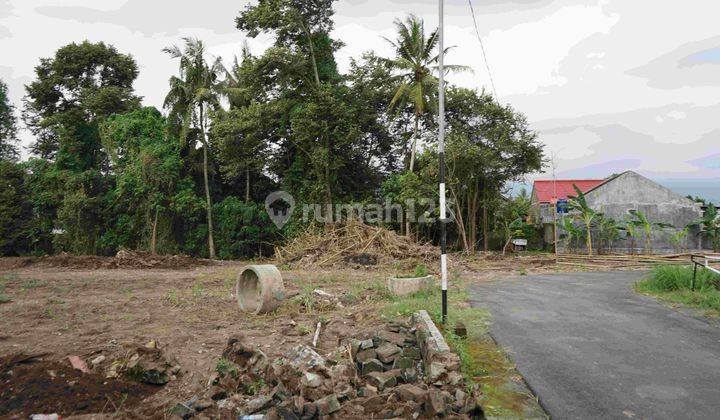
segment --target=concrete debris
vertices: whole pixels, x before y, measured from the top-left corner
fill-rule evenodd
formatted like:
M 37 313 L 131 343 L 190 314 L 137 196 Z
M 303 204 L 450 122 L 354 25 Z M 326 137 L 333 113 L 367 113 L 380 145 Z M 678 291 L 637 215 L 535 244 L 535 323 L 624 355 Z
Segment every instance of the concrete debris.
M 240 418 L 260 418 L 290 420 L 309 420 L 321 418 L 430 418 L 443 417 L 465 419 L 482 417 L 482 412 L 477 403 L 480 392 L 476 389 L 469 391 L 464 379 L 459 372 L 459 362 L 438 338 L 424 316 L 416 315 L 411 324 L 396 323 L 380 329 L 371 337 L 357 337 L 340 341 L 338 348 L 323 357 L 309 345 L 298 345 L 272 361 L 258 349 L 243 341 L 243 337 L 230 339 L 222 357 L 231 363 L 212 375 L 208 383 L 208 391 L 202 399 L 178 405 L 193 409 L 189 413 L 200 417 L 241 413 Z M 315 294 L 324 296 L 318 288 Z

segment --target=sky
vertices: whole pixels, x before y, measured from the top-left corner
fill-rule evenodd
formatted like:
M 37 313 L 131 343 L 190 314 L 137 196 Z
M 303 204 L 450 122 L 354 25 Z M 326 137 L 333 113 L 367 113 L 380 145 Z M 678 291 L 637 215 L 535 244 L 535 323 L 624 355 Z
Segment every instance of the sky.
M 524 113 L 546 147 L 549 162 L 544 172 L 530 177 L 595 178 L 626 170 L 634 170 L 683 193 L 699 194 L 720 202 L 720 24 L 720 2 L 711 0 L 662 1 L 654 0 L 472 0 L 498 98 Z M 177 71 L 177 64 L 160 51 L 188 35 L 206 41 L 210 54 L 231 61 L 247 37 L 235 28 L 234 18 L 248 1 L 206 0 L 201 3 L 187 0 L 0 0 L 0 78 L 6 82 L 19 112 L 25 85 L 33 79 L 33 70 L 41 57 L 50 57 L 62 45 L 83 40 L 111 42 L 120 52 L 132 54 L 141 69 L 135 88 L 146 104 L 161 108 L 169 76 Z M 337 57 L 341 70 L 347 69 L 350 59 L 370 50 L 389 57 L 393 51 L 383 37 L 393 38 L 393 21 L 412 13 L 424 18 L 428 28 L 437 26 L 437 0 L 339 0 L 335 5 L 335 37 L 346 42 Z M 467 0 L 446 0 L 446 44 L 454 46 L 446 62 L 471 66 L 474 72 L 450 76 L 449 82 L 471 88 L 492 90 Z M 259 54 L 273 42 L 269 35 L 247 40 L 253 53 Z M 28 131 L 20 134 L 25 146 L 33 140 Z

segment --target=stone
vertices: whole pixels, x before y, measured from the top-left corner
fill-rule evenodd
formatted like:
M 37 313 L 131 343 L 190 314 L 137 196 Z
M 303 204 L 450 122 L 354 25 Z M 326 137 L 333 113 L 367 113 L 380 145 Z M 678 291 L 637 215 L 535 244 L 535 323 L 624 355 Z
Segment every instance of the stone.
M 404 357 L 396 357 L 393 363 L 392 369 L 398 369 L 402 370 L 411 368 L 414 364 L 414 360 L 410 358 Z
M 308 387 L 312 388 L 316 388 L 322 385 L 323 381 L 323 377 L 321 375 L 311 372 L 305 372 L 301 379 L 301 384 Z
M 372 372 L 383 372 L 384 368 L 383 364 L 377 359 L 371 359 L 361 364 L 361 375 L 365 376 L 366 375 Z
M 432 389 L 427 393 L 426 408 L 429 416 L 436 417 L 444 415 L 446 411 L 446 405 L 445 398 L 439 390 L 435 389 Z
M 335 412 L 340 410 L 340 404 L 335 394 L 332 394 L 320 399 L 315 402 L 319 414 L 324 416 L 329 415 Z
M 260 396 L 248 402 L 246 406 L 245 411 L 249 414 L 253 414 L 266 408 L 269 406 L 272 400 L 269 396 Z
M 374 347 L 374 343 L 372 339 L 368 339 L 361 341 L 359 344 L 359 348 L 362 350 L 366 350 Z
M 394 361 L 395 355 L 399 353 L 401 349 L 397 345 L 387 342 L 382 344 L 376 349 L 377 357 L 381 362 L 386 363 L 390 363 Z
M 83 373 L 89 373 L 90 371 L 85 362 L 78 356 L 72 355 L 67 357 L 71 364 L 73 368 L 82 372 Z
M 417 386 L 412 384 L 404 384 L 399 386 L 394 389 L 395 393 L 400 400 L 408 402 L 408 401 L 417 402 L 424 402 L 425 397 L 428 392 Z
M 402 356 L 410 358 L 416 360 L 420 360 L 422 357 L 419 348 L 412 346 L 414 347 L 407 347 L 402 349 L 401 354 Z
M 356 361 L 362 363 L 366 362 L 371 359 L 375 359 L 377 358 L 377 354 L 376 350 L 371 348 L 371 349 L 364 350 L 357 353 L 356 357 Z
M 287 357 L 292 367 L 299 370 L 308 370 L 320 366 L 325 366 L 326 360 L 310 347 L 305 345 L 298 345 L 291 350 L 287 355 Z
M 428 369 L 428 378 L 429 382 L 434 383 L 440 381 L 447 372 L 445 365 L 439 362 L 431 362 Z
M 294 411 L 289 408 L 285 407 L 277 407 L 277 414 L 279 419 L 284 420 L 300 420 L 300 418 Z
M 170 414 L 173 416 L 179 417 L 183 419 L 187 419 L 191 418 L 194 414 L 194 408 L 190 407 L 183 403 L 178 403 L 170 410 Z
M 93 366 L 94 367 L 100 364 L 106 360 L 106 358 L 104 355 L 100 355 L 92 360 L 91 363 Z
M 467 397 L 467 393 L 463 391 L 460 389 L 456 389 L 454 399 L 455 397 L 455 406 L 456 410 L 460 410 L 464 407 L 465 401 Z
M 398 346 L 403 346 L 404 342 L 405 344 L 406 337 L 405 335 L 384 330 L 378 332 L 377 337 L 380 341 L 384 341 L 392 343 Z
M 210 387 L 218 382 L 218 381 L 220 377 L 219 373 L 216 371 L 215 371 L 211 373 L 207 383 L 207 386 Z
M 464 379 L 462 375 L 458 372 L 456 371 L 452 371 L 447 374 L 447 380 L 446 378 L 447 383 L 453 386 L 457 386 L 457 385 L 461 384 Z
M 365 385 L 364 387 L 360 388 L 359 392 L 358 390 L 358 395 L 362 397 L 372 397 L 377 395 L 379 390 L 375 387 L 371 385 Z
M 387 388 L 395 386 L 397 383 L 397 379 L 395 375 L 391 370 L 387 372 L 371 372 L 368 376 L 368 382 L 374 386 L 380 391 L 382 391 Z
M 309 402 L 303 404 L 301 412 L 301 420 L 308 420 L 312 419 L 316 416 L 318 411 L 318 407 L 313 403 L 309 403 Z
M 410 278 L 403 278 L 391 277 L 387 279 L 387 286 L 391 293 L 397 296 L 404 296 L 414 294 L 431 288 L 434 282 L 434 278 L 431 276 L 424 276 L 426 277 Z
M 465 325 L 462 321 L 457 321 L 454 328 L 454 333 L 459 337 L 463 338 L 467 337 L 467 329 Z
M 412 368 L 402 370 L 401 373 L 401 377 L 404 383 L 414 383 L 418 381 L 418 372 L 416 368 L 412 367 Z

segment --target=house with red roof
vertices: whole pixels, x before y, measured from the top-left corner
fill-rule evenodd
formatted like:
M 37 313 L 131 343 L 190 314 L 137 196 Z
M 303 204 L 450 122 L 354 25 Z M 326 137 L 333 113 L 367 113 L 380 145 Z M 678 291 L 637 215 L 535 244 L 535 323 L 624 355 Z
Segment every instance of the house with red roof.
M 542 225 L 544 243 L 552 246 L 554 239 L 554 222 L 564 217 L 573 217 L 562 204 L 570 198 L 577 195 L 574 186 L 578 187 L 583 193 L 589 206 L 606 217 L 621 222 L 628 219 L 631 210 L 641 211 L 651 222 L 667 226 L 651 233 L 652 247 L 659 252 L 672 252 L 675 247 L 670 237 L 702 216 L 702 210 L 697 203 L 633 171 L 627 171 L 604 179 L 578 179 L 538 180 L 534 182 L 531 198 L 532 207 L 531 216 L 532 222 Z M 640 252 L 636 245 L 642 243 L 640 239 L 628 241 L 626 237 L 620 237 L 612 244 L 597 243 L 594 247 L 598 249 L 606 246 L 617 251 Z M 692 232 L 686 239 L 685 249 L 701 249 L 705 246 L 698 232 Z M 600 241 L 599 235 L 594 235 L 593 242 Z

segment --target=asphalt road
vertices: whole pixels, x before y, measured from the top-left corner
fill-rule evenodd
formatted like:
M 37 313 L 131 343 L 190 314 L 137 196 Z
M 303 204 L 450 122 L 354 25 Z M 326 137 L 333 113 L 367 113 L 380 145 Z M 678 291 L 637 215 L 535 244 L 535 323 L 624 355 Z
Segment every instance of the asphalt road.
M 627 272 L 581 273 L 525 276 L 477 286 L 471 292 L 473 306 L 488 308 L 494 318 L 490 332 L 498 343 L 509 351 L 518 369 L 553 419 L 628 419 L 720 419 L 720 328 L 700 319 L 674 310 L 650 298 L 638 295 L 631 288 L 645 273 Z

